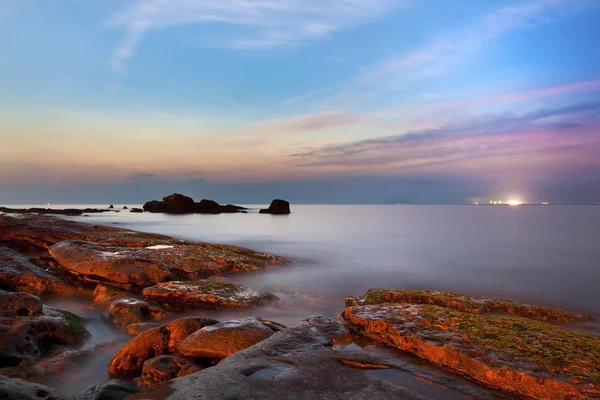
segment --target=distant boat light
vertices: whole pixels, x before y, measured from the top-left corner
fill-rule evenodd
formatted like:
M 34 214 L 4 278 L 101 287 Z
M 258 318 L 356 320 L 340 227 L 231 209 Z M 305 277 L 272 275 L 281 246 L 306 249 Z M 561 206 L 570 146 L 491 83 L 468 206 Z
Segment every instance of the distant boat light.
M 519 200 L 513 199 L 512 200 L 508 200 L 507 204 L 512 205 L 510 206 L 515 206 L 523 204 L 523 202 Z

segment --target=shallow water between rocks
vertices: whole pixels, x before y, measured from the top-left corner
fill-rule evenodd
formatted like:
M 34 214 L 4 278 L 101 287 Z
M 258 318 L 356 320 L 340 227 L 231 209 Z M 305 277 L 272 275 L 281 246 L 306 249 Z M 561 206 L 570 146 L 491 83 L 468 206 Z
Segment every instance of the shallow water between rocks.
M 135 214 L 126 211 L 67 218 L 82 222 L 111 225 L 141 231 L 158 233 L 189 240 L 238 245 L 291 258 L 296 263 L 289 267 L 275 267 L 265 271 L 231 277 L 234 282 L 275 293 L 284 301 L 280 305 L 248 310 L 199 310 L 193 314 L 215 318 L 222 321 L 248 316 L 261 316 L 290 326 L 310 315 L 333 316 L 343 310 L 345 296 L 362 294 L 369 288 L 402 288 L 443 290 L 504 298 L 557 307 L 599 316 L 600 292 L 600 206 L 408 206 L 292 205 L 292 214 L 288 216 L 260 215 L 253 210 L 248 214 L 194 215 Z M 92 333 L 91 343 L 110 341 L 126 342 L 128 337 L 113 330 L 103 322 L 100 314 L 89 310 L 89 298 L 53 299 L 49 304 L 91 318 L 87 326 Z M 73 374 L 47 384 L 72 391 L 86 388 L 107 378 L 106 367 L 113 353 L 107 351 Z M 418 380 L 414 382 L 402 373 L 387 370 L 368 372 L 382 379 L 409 387 L 418 392 L 436 396 L 432 385 Z M 600 331 L 598 323 L 593 322 L 579 328 L 596 334 Z M 462 399 L 464 395 L 457 393 L 453 398 Z

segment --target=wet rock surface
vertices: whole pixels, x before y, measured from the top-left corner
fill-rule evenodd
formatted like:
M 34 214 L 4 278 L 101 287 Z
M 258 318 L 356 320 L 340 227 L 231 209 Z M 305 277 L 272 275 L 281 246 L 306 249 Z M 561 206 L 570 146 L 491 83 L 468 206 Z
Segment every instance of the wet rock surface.
M 146 322 L 144 323 L 135 323 L 128 325 L 125 329 L 127 334 L 132 336 L 136 336 L 150 329 L 155 328 L 159 326 L 157 323 Z
M 169 354 L 177 354 L 177 346 L 188 336 L 206 326 L 217 324 L 218 321 L 210 319 L 198 317 L 184 317 L 176 320 L 156 328 L 150 329 L 136 336 L 123 347 L 114 357 L 111 361 L 108 368 L 110 375 L 117 378 L 126 379 L 133 379 L 140 376 L 143 370 L 143 365 L 145 361 L 160 355 Z
M 172 309 L 179 310 L 198 308 L 238 308 L 258 306 L 270 303 L 279 300 L 275 295 L 268 293 L 258 291 L 242 285 L 224 282 L 219 282 L 212 280 L 197 280 L 195 281 L 173 281 L 146 288 L 142 292 L 144 298 Z
M 172 355 L 162 355 L 145 361 L 143 365 L 142 375 L 138 380 L 139 384 L 145 387 L 153 387 L 178 377 L 182 377 L 199 371 L 204 368 L 189 359 Z
M 108 309 L 104 314 L 109 321 L 115 326 L 119 328 L 124 328 L 129 325 L 144 322 L 164 319 L 171 314 L 160 307 L 139 299 L 132 297 L 124 297 L 113 301 Z
M 446 307 L 429 304 L 420 295 L 416 298 L 420 303 L 406 302 L 415 297 L 391 291 L 382 298 L 368 293 L 361 303 L 386 301 L 390 299 L 401 299 L 400 302 L 383 302 L 379 304 L 349 306 L 342 315 L 353 331 L 378 343 L 385 344 L 456 371 L 479 383 L 530 398 L 539 399 L 568 399 L 600 396 L 600 337 L 569 331 L 550 323 L 513 315 L 485 314 L 480 310 L 489 306 L 493 312 L 496 308 L 488 302 L 474 302 L 475 297 L 468 297 L 465 304 L 457 301 L 454 294 L 448 295 L 452 299 Z M 524 314 L 540 319 L 564 320 L 562 311 L 559 318 L 552 318 L 545 308 L 536 308 L 536 313 L 531 313 L 530 306 L 511 303 L 506 310 L 525 310 Z M 435 292 L 435 303 L 440 304 L 440 292 Z M 357 304 L 351 298 L 349 304 Z
M 166 384 L 131 396 L 128 400 L 165 398 L 172 399 L 236 399 L 240 400 L 259 399 L 316 399 L 335 400 L 392 399 L 416 400 L 426 398 L 406 389 L 368 375 L 364 370 L 346 365 L 338 359 L 364 357 L 363 352 L 336 348 L 334 344 L 336 337 L 347 334 L 345 327 L 338 321 L 326 318 L 313 317 L 281 332 L 253 346 L 228 357 L 215 366 L 182 378 L 176 379 Z
M 68 312 L 47 307 L 41 304 L 38 299 L 31 295 L 19 293 L 0 291 L 0 301 L 2 305 L 2 310 L 0 316 L 0 365 L 7 367 L 18 365 L 24 361 L 35 361 L 57 346 L 81 344 L 89 337 L 89 333 L 82 324 L 82 319 Z M 11 302 L 17 306 L 10 306 Z
M 179 353 L 185 356 L 195 358 L 206 358 L 220 360 L 247 348 L 270 337 L 275 333 L 285 329 L 285 327 L 277 323 L 259 318 L 244 318 L 244 319 L 228 321 L 205 327 L 190 335 L 179 344 L 178 349 Z
M 76 396 L 76 400 L 121 400 L 134 393 L 137 391 L 135 383 L 115 379 L 111 379 L 87 390 Z
M 0 246 L 0 288 L 12 291 L 32 293 L 36 295 L 67 294 L 75 292 L 76 288 L 63 280 L 52 275 L 30 261 L 30 258 L 23 255 L 14 250 Z
M 0 375 L 0 399 L 5 400 L 75 400 L 73 396 L 63 394 L 51 388 L 44 385 L 27 382 L 23 380 L 14 378 L 10 378 Z
M 286 215 L 291 213 L 290 209 L 290 205 L 288 201 L 283 200 L 279 199 L 276 199 L 271 202 L 270 206 L 266 209 L 261 209 L 259 212 L 263 214 Z

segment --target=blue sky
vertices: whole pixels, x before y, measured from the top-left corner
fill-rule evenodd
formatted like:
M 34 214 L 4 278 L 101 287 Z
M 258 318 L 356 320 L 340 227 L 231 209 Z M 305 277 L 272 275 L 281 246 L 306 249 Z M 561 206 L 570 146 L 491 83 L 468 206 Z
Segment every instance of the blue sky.
M 600 53 L 596 49 L 600 31 L 600 3 L 594 0 L 428 0 L 294 0 L 284 1 L 262 0 L 130 0 L 85 2 L 73 0 L 3 0 L 0 18 L 0 103 L 0 201 L 38 201 L 67 191 L 74 201 L 91 201 L 89 187 L 111 187 L 116 196 L 133 182 L 148 188 L 148 193 L 194 187 L 199 196 L 224 195 L 245 200 L 231 186 L 250 191 L 253 184 L 278 192 L 293 182 L 315 183 L 314 195 L 302 201 L 333 201 L 353 195 L 343 190 L 319 198 L 320 187 L 359 187 L 371 177 L 382 185 L 367 202 L 384 202 L 391 198 L 418 198 L 419 202 L 467 202 L 493 196 L 514 196 L 535 200 L 560 193 L 573 201 L 599 202 L 595 178 L 600 171 Z M 439 189 L 416 195 L 425 182 L 439 182 Z M 448 181 L 465 188 L 446 198 Z M 399 182 L 397 193 L 387 190 L 390 181 Z

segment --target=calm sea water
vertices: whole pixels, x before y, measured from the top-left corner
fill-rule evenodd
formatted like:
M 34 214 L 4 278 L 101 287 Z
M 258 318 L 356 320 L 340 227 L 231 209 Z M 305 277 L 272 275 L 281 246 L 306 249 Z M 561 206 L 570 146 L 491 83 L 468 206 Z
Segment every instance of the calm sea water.
M 130 214 L 127 210 L 68 219 L 164 234 L 182 239 L 239 245 L 288 257 L 296 261 L 292 267 L 280 267 L 258 273 L 234 276 L 233 281 L 273 292 L 284 300 L 283 306 L 241 311 L 197 312 L 220 320 L 247 315 L 266 317 L 289 325 L 310 315 L 332 316 L 343 310 L 345 296 L 363 294 L 368 288 L 405 288 L 434 289 L 499 297 L 558 307 L 600 316 L 600 206 L 408 206 L 292 205 L 292 214 L 288 216 L 261 215 L 254 212 L 247 214 L 197 215 Z M 115 338 L 115 332 L 109 333 L 100 323 L 95 329 L 96 339 Z M 83 305 L 75 307 L 65 303 L 58 304 L 85 314 Z
M 141 231 L 154 232 L 185 239 L 239 245 L 296 259 L 295 266 L 234 278 L 260 288 L 273 288 L 295 293 L 309 293 L 331 300 L 336 311 L 342 310 L 344 296 L 358 295 L 370 288 L 427 288 L 502 297 L 560 307 L 600 315 L 600 206 L 414 206 L 294 205 L 290 216 L 249 214 L 197 215 L 130 214 L 126 211 L 72 218 L 81 221 L 119 226 Z M 312 312 L 333 310 L 320 310 L 316 309 L 299 310 L 298 317 L 303 317 Z

